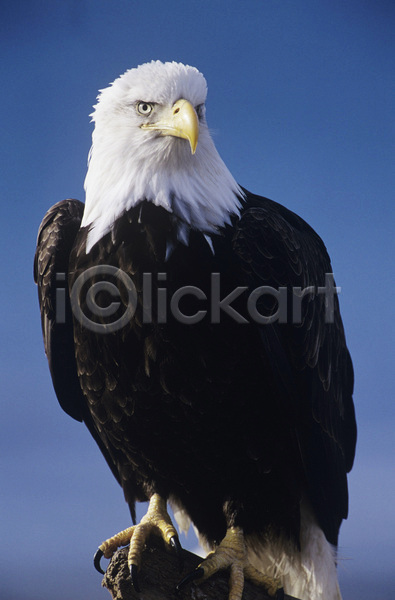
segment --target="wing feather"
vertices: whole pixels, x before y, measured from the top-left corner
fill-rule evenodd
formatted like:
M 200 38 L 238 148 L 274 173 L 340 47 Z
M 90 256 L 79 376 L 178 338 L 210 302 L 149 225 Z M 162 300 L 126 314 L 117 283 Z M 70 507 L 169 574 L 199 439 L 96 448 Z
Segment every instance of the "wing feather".
M 340 521 L 347 516 L 348 498 L 346 474 L 351 468 L 355 452 L 356 430 L 352 393 L 353 389 L 353 372 L 351 360 L 347 349 L 337 296 L 334 297 L 334 322 L 325 322 L 325 294 L 316 294 L 318 287 L 325 287 L 325 273 L 332 273 L 332 266 L 323 242 L 310 226 L 295 214 L 270 200 L 253 195 L 246 191 L 246 203 L 234 237 L 234 248 L 242 262 L 250 289 L 265 285 L 278 290 L 281 286 L 288 289 L 288 302 L 287 323 L 281 324 L 258 325 L 261 339 L 272 366 L 273 375 L 285 410 L 293 416 L 306 477 L 309 497 L 329 541 L 336 544 Z M 295 288 L 303 290 L 310 287 L 316 292 L 306 292 L 302 300 L 300 322 L 293 323 L 292 303 Z M 259 308 L 261 313 L 269 314 L 276 309 L 263 299 Z
M 56 204 L 49 209 L 44 217 L 39 229 L 34 264 L 34 279 L 37 284 L 45 351 L 48 361 L 53 384 L 60 405 L 70 416 L 79 421 L 84 421 L 88 429 L 98 445 L 115 477 L 120 482 L 119 472 L 115 461 L 102 441 L 88 408 L 86 399 L 82 391 L 76 365 L 73 323 L 68 290 L 68 278 L 70 254 L 80 227 L 84 208 L 84 204 L 77 200 L 67 199 Z M 63 322 L 59 322 L 56 313 L 57 290 L 60 284 L 57 278 L 60 273 L 64 288 L 64 313 L 62 317 Z M 90 368 L 94 370 L 98 365 L 90 364 Z M 134 509 L 131 505 L 132 514 Z
M 51 207 L 47 212 L 39 228 L 36 251 L 34 261 L 34 279 L 37 284 L 45 351 L 47 356 L 54 388 L 60 404 L 65 411 L 75 419 L 82 421 L 82 393 L 78 379 L 75 362 L 72 317 L 68 300 L 67 279 L 70 252 L 81 223 L 84 205 L 76 200 L 64 200 Z M 57 293 L 59 301 L 63 297 L 64 309 L 62 316 L 63 323 L 59 322 L 56 315 L 56 307 Z

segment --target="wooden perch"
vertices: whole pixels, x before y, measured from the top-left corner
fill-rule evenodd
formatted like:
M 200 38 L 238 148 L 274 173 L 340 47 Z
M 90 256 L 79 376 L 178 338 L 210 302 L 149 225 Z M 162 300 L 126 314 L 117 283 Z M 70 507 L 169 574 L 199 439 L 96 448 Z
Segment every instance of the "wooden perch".
M 142 566 L 139 576 L 139 585 L 142 591 L 138 594 L 132 586 L 127 562 L 128 547 L 122 548 L 115 553 L 108 566 L 102 584 L 111 593 L 113 600 L 227 600 L 229 592 L 229 573 L 225 571 L 214 574 L 211 578 L 200 584 L 196 582 L 188 584 L 180 592 L 176 592 L 175 587 L 184 576 L 195 569 L 202 560 L 202 558 L 183 549 L 184 566 L 181 574 L 179 571 L 177 557 L 173 554 L 165 550 L 161 540 L 152 539 L 144 550 L 142 558 Z M 274 600 L 261 588 L 246 580 L 243 595 L 243 600 Z M 286 594 L 285 600 L 297 600 Z

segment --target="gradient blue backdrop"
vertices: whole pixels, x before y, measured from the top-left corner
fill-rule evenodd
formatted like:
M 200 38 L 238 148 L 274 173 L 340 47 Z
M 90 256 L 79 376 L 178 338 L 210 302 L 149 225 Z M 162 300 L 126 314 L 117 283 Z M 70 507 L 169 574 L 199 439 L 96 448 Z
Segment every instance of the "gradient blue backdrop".
M 339 571 L 345 600 L 390 599 L 394 588 L 394 520 L 393 436 L 394 414 L 390 332 L 392 326 L 393 234 L 391 226 L 394 185 L 394 53 L 395 4 L 384 0 L 199 0 L 189 1 L 75 0 L 3 0 L 0 5 L 1 233 L 2 384 L 0 437 L 1 483 L 1 596 L 10 600 L 57 600 L 110 598 L 100 587 L 100 577 L 91 566 L 91 555 L 100 541 L 129 524 L 128 511 L 120 490 L 86 429 L 60 410 L 54 395 L 43 350 L 36 292 L 31 275 L 37 228 L 47 208 L 64 197 L 84 198 L 83 185 L 92 128 L 88 117 L 97 92 L 125 70 L 152 59 L 182 61 L 197 66 L 207 77 L 209 88 L 207 115 L 219 151 L 237 180 L 248 189 L 279 201 L 305 218 L 321 234 L 331 254 L 349 346 L 353 357 L 356 374 L 355 398 L 359 425 L 359 443 L 355 467 L 350 477 L 350 517 L 341 530 Z M 183 545 L 193 548 L 196 542 L 190 535 Z

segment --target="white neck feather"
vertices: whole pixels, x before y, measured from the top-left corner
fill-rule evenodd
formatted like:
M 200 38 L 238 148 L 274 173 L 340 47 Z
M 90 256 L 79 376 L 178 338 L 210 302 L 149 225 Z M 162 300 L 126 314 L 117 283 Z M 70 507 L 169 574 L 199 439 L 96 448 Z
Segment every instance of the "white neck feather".
M 197 69 L 177 63 L 164 63 L 153 61 L 126 72 L 100 93 L 92 118 L 95 122 L 87 174 L 85 182 L 86 201 L 82 227 L 89 226 L 87 251 L 111 229 L 114 223 L 123 213 L 145 200 L 162 207 L 179 218 L 183 230 L 187 225 L 210 235 L 230 220 L 230 214 L 238 214 L 243 193 L 221 159 L 212 141 L 205 119 L 204 110 L 207 88 L 206 80 Z M 170 108 L 179 98 L 186 98 L 195 106 L 201 106 L 197 152 L 192 156 L 187 140 L 143 130 L 135 108 L 136 100 L 151 101 Z M 180 232 L 179 238 L 186 244 L 186 240 Z
M 158 137 L 149 140 L 142 138 L 138 144 L 131 144 L 127 138 L 128 130 L 124 132 L 114 129 L 108 128 L 103 132 L 97 124 L 93 136 L 93 143 L 89 158 L 89 166 L 85 182 L 86 200 L 82 226 L 90 226 L 87 243 L 87 251 L 109 231 L 114 223 L 122 214 L 142 201 L 147 200 L 170 211 L 193 228 L 209 233 L 213 233 L 230 220 L 230 215 L 238 213 L 243 193 L 220 157 L 212 141 L 206 125 L 201 133 L 196 153 L 192 156 L 187 140 L 170 137 Z

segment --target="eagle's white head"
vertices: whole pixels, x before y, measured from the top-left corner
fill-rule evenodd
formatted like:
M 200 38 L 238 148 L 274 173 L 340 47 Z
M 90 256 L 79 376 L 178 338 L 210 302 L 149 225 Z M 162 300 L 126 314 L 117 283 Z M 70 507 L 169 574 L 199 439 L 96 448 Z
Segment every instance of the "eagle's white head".
M 153 61 L 127 71 L 99 94 L 98 102 L 91 116 L 95 124 L 85 183 L 86 201 L 82 226 L 89 226 L 87 251 L 110 230 L 115 220 L 128 210 L 143 200 L 147 200 L 175 214 L 183 224 L 210 234 L 229 221 L 230 215 L 238 212 L 240 198 L 243 193 L 221 159 L 212 141 L 205 118 L 206 80 L 196 68 L 173 62 Z

